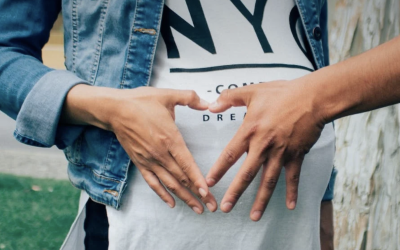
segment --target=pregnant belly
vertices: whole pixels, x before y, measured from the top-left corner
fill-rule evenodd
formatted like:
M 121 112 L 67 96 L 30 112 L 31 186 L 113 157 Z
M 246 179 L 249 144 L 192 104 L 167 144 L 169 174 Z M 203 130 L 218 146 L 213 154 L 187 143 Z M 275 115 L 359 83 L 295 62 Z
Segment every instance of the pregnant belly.
M 307 246 L 301 249 L 315 249 L 319 242 L 319 211 L 322 198 L 327 186 L 333 164 L 334 146 L 334 133 L 331 123 L 325 127 L 319 140 L 305 158 L 302 168 L 300 179 L 298 203 L 295 211 L 287 210 L 285 204 L 286 188 L 283 168 L 273 195 L 261 220 L 255 223 L 250 220 L 249 215 L 260 181 L 260 174 L 247 189 L 231 212 L 227 214 L 223 213 L 219 210 L 213 214 L 206 210 L 202 215 L 197 215 L 183 202 L 176 198 L 176 207 L 171 209 L 151 190 L 140 174 L 134 167 L 130 168 L 128 189 L 123 198 L 121 211 L 117 211 L 111 208 L 107 208 L 110 226 L 109 230 L 110 242 L 110 249 L 299 249 L 298 246 Z M 215 161 L 222 147 L 217 148 L 201 143 L 208 139 L 204 138 L 192 138 L 195 144 L 189 142 L 189 147 L 197 149 L 192 152 L 196 161 L 205 175 Z M 243 156 L 228 172 L 224 177 L 211 191 L 219 203 L 246 156 Z M 287 247 L 282 248 L 283 241 Z
M 295 246 L 310 246 L 309 240 L 319 246 L 319 207 L 328 183 L 333 164 L 335 135 L 332 124 L 327 124 L 323 130 L 320 138 L 304 159 L 300 178 L 298 203 L 295 211 L 289 211 L 285 205 L 286 189 L 284 168 L 282 171 L 275 190 L 263 218 L 256 224 L 249 219 L 249 214 L 260 184 L 260 172 L 239 200 L 232 212 L 225 214 L 219 210 L 213 214 L 206 210 L 201 216 L 197 215 L 183 202 L 176 198 L 176 207 L 171 209 L 152 191 L 135 167 L 131 167 L 128 180 L 129 184 L 122 201 L 122 207 L 119 212 L 107 207 L 110 225 L 110 249 L 122 249 L 120 243 L 124 242 L 127 247 L 123 249 L 260 249 L 256 246 L 268 246 L 268 249 L 299 249 Z M 176 123 L 183 136 L 186 143 L 202 173 L 206 175 L 222 151 L 234 135 L 242 123 L 246 111 L 245 107 L 232 108 L 221 114 L 212 114 L 207 111 L 195 111 L 185 107 L 176 107 Z M 245 154 L 231 168 L 220 181 L 211 191 L 219 203 L 245 159 Z M 218 84 L 203 83 L 202 91 L 197 91 L 201 97 L 209 101 L 215 100 L 219 95 L 208 95 L 206 90 Z M 282 248 L 282 238 L 286 235 L 290 236 L 291 241 L 285 243 L 289 248 Z
M 220 114 L 214 114 L 207 111 L 199 111 L 193 110 L 188 107 L 177 106 L 175 109 L 176 123 L 187 145 L 204 177 L 216 161 L 221 153 L 240 127 L 246 114 L 246 107 L 234 107 Z M 332 124 L 328 124 L 323 130 L 320 138 L 310 151 L 305 157 L 300 178 L 299 197 L 307 197 L 311 199 L 314 207 L 319 204 L 326 189 L 333 163 L 335 137 Z M 263 78 L 267 81 L 279 79 L 291 79 L 303 76 L 309 72 L 301 70 L 275 69 L 270 75 L 266 70 L 264 78 L 258 69 L 253 71 L 247 70 L 245 74 L 236 71 L 231 73 L 237 77 L 235 83 L 230 83 L 223 77 L 227 74 L 223 72 L 213 72 L 213 76 L 208 75 L 200 81 L 196 75 L 188 75 L 187 78 L 181 76 L 172 82 L 160 79 L 158 87 L 168 86 L 169 88 L 184 89 L 195 89 L 201 98 L 211 101 L 217 100 L 219 92 L 226 88 L 231 88 L 232 84 L 238 87 L 246 84 L 258 84 Z M 133 203 L 133 199 L 144 206 L 144 200 L 161 206 L 165 206 L 160 199 L 148 186 L 138 172 L 130 179 L 130 186 L 133 193 L 126 194 Z M 261 171 L 247 189 L 231 213 L 247 219 L 259 186 Z M 230 169 L 215 187 L 211 189 L 218 202 L 220 201 L 246 158 L 245 153 Z M 286 187 L 283 169 L 272 199 L 280 202 L 271 202 L 270 207 L 285 205 Z M 191 216 L 193 212 L 184 203 L 179 201 L 175 210 L 187 211 Z M 154 219 L 147 208 L 142 216 Z M 253 81 L 247 83 L 243 80 L 253 77 Z M 304 200 L 304 204 L 311 204 L 310 200 Z M 185 84 L 181 83 L 182 78 L 186 78 Z M 300 200 L 298 207 L 302 205 Z
M 307 241 L 319 242 L 319 207 L 331 173 L 333 162 L 335 137 L 333 128 L 331 123 L 324 128 L 319 140 L 305 157 L 300 178 L 298 203 L 294 211 L 287 210 L 285 205 L 286 189 L 284 168 L 282 171 L 275 190 L 263 218 L 256 224 L 249 219 L 249 214 L 260 183 L 260 174 L 254 179 L 230 214 L 224 214 L 219 210 L 213 214 L 206 210 L 201 216 L 197 215 L 183 202 L 176 198 L 176 207 L 171 209 L 151 190 L 138 171 L 132 166 L 129 175 L 129 182 L 128 189 L 124 195 L 122 209 L 118 211 L 107 207 L 110 225 L 110 246 L 116 244 L 114 249 L 121 249 L 121 242 L 127 243 L 127 249 L 259 249 L 253 246 L 277 246 L 270 249 L 280 249 L 282 242 L 278 238 L 287 235 L 296 235 L 289 244 L 294 246 L 286 249 L 296 249 L 295 246 L 311 244 Z M 199 167 L 205 175 L 208 171 L 229 139 L 233 134 L 229 134 L 227 127 L 222 126 L 220 132 L 208 134 L 192 133 L 185 138 Z M 217 185 L 210 189 L 219 203 L 244 160 L 245 154 L 227 173 Z M 241 238 L 239 248 L 236 241 L 232 241 L 233 234 Z M 206 128 L 211 132 L 215 126 Z

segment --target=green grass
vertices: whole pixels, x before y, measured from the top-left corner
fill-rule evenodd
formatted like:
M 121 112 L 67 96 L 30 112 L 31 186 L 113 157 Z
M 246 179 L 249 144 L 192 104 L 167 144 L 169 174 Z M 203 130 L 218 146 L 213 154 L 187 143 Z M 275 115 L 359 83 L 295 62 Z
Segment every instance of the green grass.
M 45 179 L 38 179 L 0 174 L 0 249 L 15 250 L 44 250 L 59 249 L 77 213 L 79 195 L 79 191 L 71 185 L 68 181 L 64 181 Z

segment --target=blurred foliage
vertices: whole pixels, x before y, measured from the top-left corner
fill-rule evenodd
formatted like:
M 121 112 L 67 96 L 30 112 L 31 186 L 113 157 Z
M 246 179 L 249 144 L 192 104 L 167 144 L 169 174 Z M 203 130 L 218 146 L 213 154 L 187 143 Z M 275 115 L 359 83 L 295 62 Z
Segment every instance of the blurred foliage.
M 0 249 L 27 250 L 42 250 L 59 249 L 66 236 L 78 210 L 79 191 L 71 185 L 68 181 L 64 181 L 47 179 L 37 179 L 25 177 L 18 177 L 10 175 L 0 174 Z

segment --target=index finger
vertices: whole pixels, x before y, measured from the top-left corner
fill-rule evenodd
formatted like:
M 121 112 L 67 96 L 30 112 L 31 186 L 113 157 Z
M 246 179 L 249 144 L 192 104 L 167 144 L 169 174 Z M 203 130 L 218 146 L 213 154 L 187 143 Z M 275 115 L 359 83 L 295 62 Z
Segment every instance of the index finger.
M 174 106 L 178 105 L 183 106 L 187 106 L 193 109 L 198 110 L 204 110 L 208 109 L 209 103 L 206 101 L 200 98 L 197 93 L 193 90 L 171 90 L 172 91 L 171 93 L 173 97 L 172 101 Z
M 177 163 L 193 184 L 197 189 L 202 197 L 206 197 L 209 191 L 208 186 L 203 175 L 202 174 L 193 157 L 186 145 L 180 133 L 177 133 L 175 142 L 170 146 L 168 150 Z

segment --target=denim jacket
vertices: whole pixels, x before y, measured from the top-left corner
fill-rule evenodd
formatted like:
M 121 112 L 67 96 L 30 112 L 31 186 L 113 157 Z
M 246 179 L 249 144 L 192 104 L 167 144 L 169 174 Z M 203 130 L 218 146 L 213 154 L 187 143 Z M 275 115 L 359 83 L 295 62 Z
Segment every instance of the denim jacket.
M 74 186 L 87 192 L 93 200 L 116 208 L 120 207 L 122 194 L 127 185 L 127 172 L 132 163 L 113 133 L 91 126 L 76 126 L 59 124 L 59 120 L 65 98 L 68 92 L 74 85 L 82 83 L 113 88 L 129 89 L 148 85 L 151 76 L 153 60 L 160 31 L 160 26 L 164 4 L 164 0 L 122 0 L 118 1 L 102 0 L 0 0 L 0 109 L 16 121 L 15 138 L 20 142 L 34 146 L 49 147 L 54 145 L 63 150 L 69 163 L 68 172 L 70 180 Z M 327 4 L 325 0 L 296 0 L 299 13 L 312 52 L 314 67 L 318 69 L 329 64 L 327 40 Z M 54 70 L 42 65 L 41 50 L 49 38 L 49 32 L 61 10 L 64 22 L 65 62 L 66 70 Z

